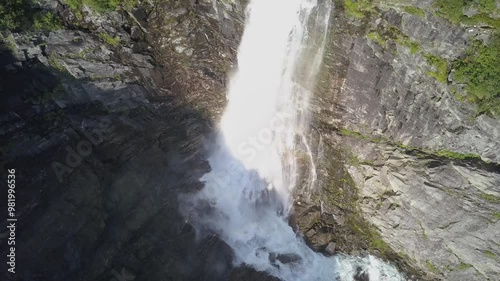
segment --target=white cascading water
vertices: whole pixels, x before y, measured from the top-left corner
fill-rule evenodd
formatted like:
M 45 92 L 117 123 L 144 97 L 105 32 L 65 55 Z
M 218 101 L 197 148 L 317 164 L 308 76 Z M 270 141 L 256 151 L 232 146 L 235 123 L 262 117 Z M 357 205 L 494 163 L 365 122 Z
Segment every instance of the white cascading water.
M 231 78 L 228 94 L 228 103 L 220 124 L 219 131 L 209 162 L 212 170 L 200 179 L 206 185 L 201 191 L 187 199 L 181 211 L 199 228 L 204 228 L 214 232 L 234 250 L 234 265 L 244 264 L 287 281 L 342 280 L 353 280 L 353 276 L 361 270 L 372 280 L 404 280 L 395 268 L 371 256 L 361 258 L 342 256 L 326 257 L 311 250 L 286 222 L 291 208 L 291 192 L 298 183 L 297 178 L 299 173 L 296 161 L 300 149 L 310 162 L 311 169 L 307 181 L 310 189 L 316 180 L 313 158 L 306 140 L 308 121 L 308 103 L 322 60 L 331 10 L 331 1 L 309 0 L 251 0 L 247 8 L 247 22 L 238 53 L 238 68 Z

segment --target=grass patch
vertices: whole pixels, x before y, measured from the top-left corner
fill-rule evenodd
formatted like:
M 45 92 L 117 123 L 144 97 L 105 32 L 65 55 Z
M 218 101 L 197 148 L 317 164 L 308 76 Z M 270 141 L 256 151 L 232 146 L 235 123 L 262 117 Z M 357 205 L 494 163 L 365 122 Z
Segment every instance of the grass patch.
M 420 44 L 410 40 L 408 37 L 403 37 L 401 36 L 396 39 L 396 41 L 397 43 L 403 46 L 409 47 L 410 49 L 411 54 L 415 54 L 421 49 Z
M 455 24 L 462 23 L 468 25 L 472 25 L 482 23 L 490 25 L 494 27 L 500 27 L 500 19 L 495 19 L 490 16 L 496 9 L 496 5 L 495 0 L 478 0 L 474 1 L 464 0 L 437 0 L 435 3 L 435 7 L 437 10 L 436 14 L 442 17 L 447 19 L 451 22 Z M 463 14 L 464 10 L 469 8 L 473 7 L 478 9 L 479 13 L 471 17 L 468 17 Z
M 119 36 L 112 37 L 108 34 L 104 32 L 102 32 L 97 36 L 101 39 L 106 43 L 112 46 L 118 46 L 120 42 L 121 41 Z
M 44 11 L 36 14 L 34 18 L 33 28 L 36 30 L 45 31 L 52 31 L 61 29 L 62 27 L 61 21 L 51 12 L 49 11 Z
M 386 41 L 379 33 L 375 32 L 371 32 L 373 33 L 369 33 L 367 36 L 369 39 L 375 42 L 381 46 L 385 48 L 387 44 L 386 45 Z
M 384 256 L 389 256 L 394 254 L 392 250 L 382 238 L 378 232 L 374 228 L 374 227 L 363 222 L 361 218 L 352 218 L 348 220 L 349 227 L 355 232 L 357 236 L 368 241 L 368 245 L 371 250 L 376 250 L 380 252 Z
M 404 6 L 404 11 L 410 14 L 415 15 L 421 17 L 425 17 L 425 12 L 421 9 L 417 7 L 410 6 L 406 6 L 405 8 Z
M 480 159 L 482 158 L 478 155 L 469 153 L 465 154 L 454 152 L 447 150 L 440 150 L 433 152 L 437 155 L 443 157 L 460 160 Z
M 369 139 L 369 137 L 362 134 L 358 132 L 353 131 L 346 129 L 342 128 L 344 129 L 340 129 L 339 133 L 344 136 L 350 136 L 355 137 L 359 139 Z
M 67 71 L 66 67 L 61 64 L 55 56 L 56 55 L 50 54 L 48 60 L 48 64 L 55 69 L 60 72 L 67 72 Z
M 426 260 L 425 263 L 426 268 L 430 271 L 436 274 L 440 272 L 439 271 L 437 267 L 428 260 Z
M 370 14 L 373 10 L 372 1 L 370 0 L 345 0 L 344 4 L 346 16 L 353 18 L 362 19 L 370 15 Z
M 393 40 L 398 44 L 410 48 L 410 53 L 415 54 L 421 49 L 420 44 L 411 40 L 410 38 L 395 26 L 389 25 L 386 29 L 380 30 L 377 32 L 371 32 L 366 36 L 373 41 L 377 42 L 380 46 L 386 47 L 389 40 Z
M 432 54 L 426 54 L 425 57 L 427 61 L 434 69 L 434 70 L 428 72 L 428 75 L 434 78 L 438 81 L 442 83 L 446 83 L 447 82 L 448 72 L 448 66 L 447 61 L 443 58 L 436 56 Z
M 123 5 L 125 9 L 130 9 L 137 4 L 137 0 L 80 0 L 63 0 L 73 11 L 79 12 L 82 8 L 84 4 L 89 7 L 95 11 L 102 13 L 103 12 L 107 12 L 115 10 L 120 6 Z
M 492 259 L 496 259 L 495 260 L 498 258 L 496 254 L 491 251 L 487 250 L 484 250 L 483 253 L 488 257 Z
M 461 262 L 456 268 L 456 270 L 465 270 L 472 267 L 472 265 L 465 263 Z
M 459 82 L 467 84 L 466 89 L 467 95 L 466 99 L 470 102 L 478 105 L 479 114 L 485 113 L 491 116 L 500 116 L 500 31 L 492 34 L 488 47 L 480 42 L 474 42 L 467 52 L 464 58 L 456 61 L 452 64 L 455 69 L 454 77 Z
M 485 193 L 482 193 L 481 196 L 481 198 L 489 202 L 494 203 L 500 203 L 500 197 L 497 197 L 497 196 Z

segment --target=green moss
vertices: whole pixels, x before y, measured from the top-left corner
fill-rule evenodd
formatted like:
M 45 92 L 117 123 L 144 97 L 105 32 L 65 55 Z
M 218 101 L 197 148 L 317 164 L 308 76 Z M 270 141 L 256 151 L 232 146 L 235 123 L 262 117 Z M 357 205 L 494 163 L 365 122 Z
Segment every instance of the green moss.
M 115 47 L 119 45 L 120 41 L 120 37 L 118 36 L 112 37 L 108 34 L 104 32 L 101 32 L 98 37 L 108 44 Z
M 422 17 L 425 17 L 425 12 L 421 9 L 417 7 L 411 6 L 406 6 L 405 8 L 404 6 L 404 11 L 410 14 Z
M 481 194 L 481 198 L 489 202 L 494 203 L 500 203 L 500 197 L 490 194 L 484 193 L 483 193 Z
M 361 164 L 365 165 L 374 166 L 375 164 L 376 163 L 372 160 L 365 160 L 361 161 Z
M 387 28 L 374 32 L 368 34 L 367 37 L 376 42 L 383 47 L 387 47 L 387 41 L 392 40 L 398 44 L 410 48 L 410 52 L 415 55 L 420 49 L 420 44 L 411 40 L 411 39 L 395 26 L 389 25 Z
M 372 1 L 370 0 L 345 0 L 344 4 L 346 16 L 359 19 L 363 19 L 373 11 Z
M 435 151 L 434 153 L 439 156 L 448 158 L 453 159 L 461 160 L 476 159 L 481 159 L 481 157 L 479 155 L 470 153 L 466 154 L 454 152 L 447 150 L 437 150 L 439 151 Z
M 386 45 L 386 41 L 379 33 L 375 32 L 371 32 L 373 33 L 369 33 L 367 36 L 369 39 L 375 42 L 381 46 L 385 48 L 387 44 Z
M 465 263 L 461 262 L 456 268 L 456 270 L 465 270 L 472 267 L 472 265 Z
M 492 213 L 494 214 L 492 215 L 494 219 L 498 221 L 499 219 L 500 221 L 500 212 L 494 212 L 496 213 Z
M 325 194 L 327 194 L 327 203 L 330 207 L 341 209 L 346 215 L 345 232 L 340 237 L 354 236 L 356 241 L 346 240 L 340 238 L 337 242 L 341 245 L 347 243 L 344 247 L 352 248 L 352 243 L 358 244 L 356 247 L 367 249 L 371 252 L 378 252 L 381 256 L 386 257 L 395 254 L 383 240 L 374 226 L 370 224 L 363 218 L 359 209 L 358 202 L 359 198 L 358 191 L 354 182 L 349 173 L 345 168 L 343 159 L 351 154 L 350 152 L 342 153 L 338 149 L 333 149 L 328 151 L 332 158 L 323 160 L 326 168 L 327 166 L 327 172 L 332 180 L 324 188 Z
M 456 81 L 467 84 L 466 88 L 467 96 L 467 101 L 478 104 L 478 114 L 486 113 L 491 116 L 500 116 L 500 79 L 497 78 L 500 77 L 500 32 L 496 32 L 492 34 L 488 47 L 480 42 L 474 42 L 467 52 L 465 57 L 452 63 L 455 70 L 454 77 Z
M 437 150 L 433 151 L 421 148 L 413 147 L 400 143 L 394 142 L 382 137 L 375 137 L 364 135 L 358 132 L 346 129 L 342 129 L 338 132 L 344 136 L 354 137 L 358 139 L 375 143 L 385 143 L 393 145 L 407 152 L 411 152 L 417 155 L 424 156 L 428 155 L 438 157 L 442 157 L 455 160 L 481 160 L 481 156 L 476 154 L 468 153 L 460 153 L 447 150 Z
M 340 129 L 339 133 L 344 136 L 350 136 L 355 137 L 359 139 L 367 139 L 370 137 L 366 136 L 365 136 L 358 132 L 353 131 L 346 129 L 342 128 L 344 129 Z
M 497 255 L 491 251 L 490 250 L 486 250 L 482 252 L 488 257 L 492 259 L 496 259 L 494 260 L 498 259 Z
M 438 272 L 439 274 L 439 271 L 437 267 L 428 260 L 426 260 L 425 263 L 426 268 L 430 271 L 437 274 Z
M 370 249 L 378 251 L 381 255 L 386 257 L 395 254 L 392 250 L 382 238 L 375 228 L 362 220 L 358 215 L 352 217 L 348 220 L 348 224 L 350 227 L 356 234 L 359 238 L 367 241 Z
M 351 166 L 355 166 L 356 167 L 360 165 L 361 163 L 360 159 L 355 155 L 351 155 L 351 157 L 349 159 L 349 163 Z
M 434 78 L 438 81 L 442 83 L 446 83 L 447 82 L 448 72 L 448 66 L 447 61 L 443 58 L 436 56 L 432 54 L 426 54 L 425 57 L 426 58 L 428 63 L 435 69 L 429 72 L 428 71 L 428 75 Z
M 399 44 L 403 46 L 409 47 L 412 54 L 416 54 L 420 49 L 420 44 L 417 43 L 411 40 L 407 37 L 401 36 L 399 36 L 396 41 Z
M 409 46 L 410 47 L 410 51 L 412 54 L 416 54 L 420 49 L 420 45 L 418 44 L 419 43 L 411 42 Z

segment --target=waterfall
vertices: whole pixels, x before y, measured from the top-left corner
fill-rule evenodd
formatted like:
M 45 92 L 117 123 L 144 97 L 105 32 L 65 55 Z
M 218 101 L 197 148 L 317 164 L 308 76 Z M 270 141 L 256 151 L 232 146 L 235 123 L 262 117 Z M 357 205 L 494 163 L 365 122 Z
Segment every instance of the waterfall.
M 234 265 L 244 264 L 287 281 L 342 280 L 353 280 L 353 276 L 361 271 L 374 280 L 403 280 L 393 266 L 386 265 L 372 256 L 361 258 L 342 256 L 326 257 L 311 250 L 287 223 L 287 217 L 291 209 L 291 193 L 298 183 L 298 172 L 297 157 L 305 157 L 311 167 L 307 182 L 310 188 L 314 185 L 316 178 L 313 158 L 306 137 L 309 121 L 308 104 L 322 60 L 331 10 L 331 1 L 309 0 L 251 0 L 247 8 L 247 19 L 245 29 L 238 52 L 238 69 L 231 77 L 227 98 L 227 106 L 220 122 L 217 139 L 211 147 L 212 154 L 208 160 L 212 170 L 200 179 L 206 185 L 203 189 L 187 199 L 182 211 L 199 228 L 207 229 L 215 233 L 234 250 Z

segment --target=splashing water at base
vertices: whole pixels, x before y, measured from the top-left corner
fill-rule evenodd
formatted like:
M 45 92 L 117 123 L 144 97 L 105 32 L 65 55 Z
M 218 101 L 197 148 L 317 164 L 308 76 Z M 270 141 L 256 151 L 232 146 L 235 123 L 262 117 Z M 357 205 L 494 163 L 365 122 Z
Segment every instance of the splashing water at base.
M 244 264 L 287 281 L 340 280 L 352 280 L 356 274 L 364 274 L 372 280 L 404 280 L 395 268 L 371 256 L 360 258 L 342 256 L 326 257 L 311 250 L 286 222 L 290 209 L 291 192 L 297 184 L 299 171 L 297 165 L 298 151 L 305 153 L 311 167 L 308 179 L 309 189 L 313 186 L 316 179 L 314 163 L 306 137 L 309 122 L 308 109 L 309 99 L 322 60 L 331 9 L 331 1 L 301 0 L 252 0 L 247 9 L 247 22 L 238 53 L 238 69 L 231 79 L 228 94 L 228 103 L 220 124 L 220 130 L 209 161 L 212 170 L 200 179 L 206 184 L 202 190 L 187 200 L 182 210 L 198 227 L 212 230 L 233 249 L 235 265 Z

